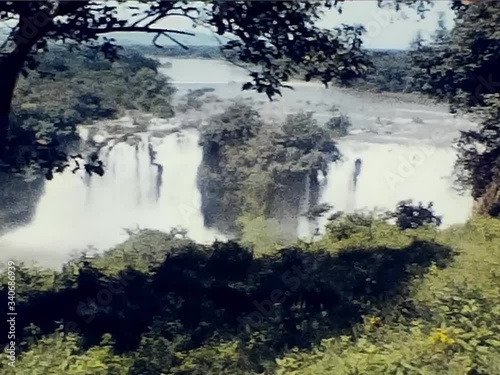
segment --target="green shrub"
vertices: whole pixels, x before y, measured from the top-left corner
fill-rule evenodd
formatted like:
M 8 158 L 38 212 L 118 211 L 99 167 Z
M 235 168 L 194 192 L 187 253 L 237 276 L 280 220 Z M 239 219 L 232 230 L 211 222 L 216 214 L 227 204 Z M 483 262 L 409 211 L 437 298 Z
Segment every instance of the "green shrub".
M 399 374 L 419 374 L 423 375 L 444 374 L 456 375 L 467 374 L 500 374 L 500 327 L 498 323 L 500 316 L 500 237 L 500 220 L 486 217 L 475 217 L 466 224 L 438 232 L 437 239 L 452 246 L 458 253 L 451 265 L 445 268 L 432 266 L 428 274 L 414 279 L 411 298 L 405 299 L 390 313 L 382 311 L 365 317 L 364 322 L 355 327 L 351 334 L 326 339 L 309 351 L 292 350 L 277 361 L 276 374 L 320 374 L 324 373 L 372 375 Z
M 432 202 L 425 206 L 421 203 L 415 206 L 411 200 L 407 200 L 399 202 L 395 212 L 387 214 L 389 218 L 394 218 L 398 227 L 403 230 L 414 229 L 424 226 L 432 226 L 439 227 L 442 222 L 442 218 L 434 213 Z
M 31 375 L 58 375 L 62 374 L 73 375 L 124 375 L 128 374 L 132 361 L 130 357 L 113 354 L 113 349 L 108 337 L 104 338 L 100 346 L 93 347 L 87 350 L 82 349 L 82 345 L 81 338 L 72 333 L 67 333 L 60 329 L 53 334 L 44 337 L 39 340 L 26 351 L 16 357 L 15 370 L 9 367 L 5 357 L 0 363 L 0 371 L 4 374 Z
M 352 125 L 350 118 L 346 115 L 338 114 L 333 117 L 329 119 L 325 125 L 327 129 L 331 131 L 333 137 L 337 138 L 345 136 L 349 134 L 349 130 Z

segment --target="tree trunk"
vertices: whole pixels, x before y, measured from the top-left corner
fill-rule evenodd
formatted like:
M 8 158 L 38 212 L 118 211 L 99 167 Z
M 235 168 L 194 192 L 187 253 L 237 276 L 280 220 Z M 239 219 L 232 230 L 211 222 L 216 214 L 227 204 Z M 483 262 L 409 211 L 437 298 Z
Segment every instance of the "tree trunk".
M 10 122 L 10 115 L 13 96 L 17 79 L 23 64 L 15 60 L 14 56 L 10 55 L 0 61 L 0 160 L 4 158 L 6 152 L 8 147 L 9 128 Z
M 25 63 L 32 48 L 46 33 L 50 26 L 50 22 L 43 26 L 32 30 L 37 31 L 31 34 L 27 37 L 24 33 L 26 32 L 25 26 L 33 26 L 33 21 L 29 18 L 22 18 L 12 39 L 16 44 L 14 50 L 0 58 L 0 160 L 4 159 L 8 152 L 9 142 L 10 117 L 13 97 L 18 77 Z

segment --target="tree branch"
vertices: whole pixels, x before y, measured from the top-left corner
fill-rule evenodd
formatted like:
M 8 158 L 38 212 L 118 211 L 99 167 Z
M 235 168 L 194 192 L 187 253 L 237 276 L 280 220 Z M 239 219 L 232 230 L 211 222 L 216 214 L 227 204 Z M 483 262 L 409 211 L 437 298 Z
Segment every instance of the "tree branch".
M 185 45 L 180 42 L 171 36 L 165 33 L 160 33 L 162 34 L 156 34 L 158 35 L 154 38 L 153 43 L 156 46 L 161 48 L 163 47 L 156 43 L 156 40 L 162 35 L 168 38 L 172 41 L 178 45 L 182 48 L 186 50 L 190 49 Z

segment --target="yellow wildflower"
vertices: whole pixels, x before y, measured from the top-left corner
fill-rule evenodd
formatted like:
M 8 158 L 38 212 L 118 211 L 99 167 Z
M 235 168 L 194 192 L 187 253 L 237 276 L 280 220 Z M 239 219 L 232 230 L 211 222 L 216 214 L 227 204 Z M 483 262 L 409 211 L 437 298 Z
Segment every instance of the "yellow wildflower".
M 381 318 L 377 316 L 368 316 L 367 318 L 367 322 L 370 327 L 374 327 L 380 324 L 381 322 Z
M 447 345 L 451 345 L 455 343 L 456 342 L 454 338 L 450 336 L 450 330 L 449 330 L 442 328 L 438 328 L 434 330 L 433 330 L 429 338 L 430 342 L 434 344 L 442 343 Z

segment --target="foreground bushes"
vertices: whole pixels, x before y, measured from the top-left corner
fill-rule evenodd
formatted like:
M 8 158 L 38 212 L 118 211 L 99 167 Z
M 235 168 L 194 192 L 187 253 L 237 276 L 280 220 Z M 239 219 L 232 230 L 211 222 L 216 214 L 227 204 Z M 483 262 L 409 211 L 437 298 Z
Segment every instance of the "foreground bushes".
M 417 278 L 410 297 L 402 301 L 398 308 L 389 313 L 385 311 L 378 314 L 365 316 L 363 323 L 357 324 L 349 335 L 341 335 L 324 340 L 311 351 L 292 351 L 277 361 L 278 365 L 277 374 L 319 374 L 323 373 L 350 374 L 493 374 L 500 374 L 500 329 L 498 323 L 500 316 L 500 220 L 478 216 L 463 227 L 452 228 L 438 234 L 437 239 L 448 244 L 459 252 L 450 266 L 443 269 L 432 267 L 426 277 Z
M 407 317 L 404 309 L 394 316 L 383 317 L 375 316 L 367 316 L 364 323 L 357 326 L 354 334 L 335 337 L 323 341 L 311 352 L 293 352 L 278 360 L 277 374 L 320 374 L 325 373 L 348 374 L 356 373 L 365 374 L 500 374 L 500 346 L 498 321 L 500 318 L 499 299 L 485 296 L 481 290 L 470 290 L 462 286 L 451 285 L 441 291 L 432 290 L 432 303 L 419 305 L 415 313 Z
M 163 235 L 156 232 L 135 234 L 127 243 L 98 258 L 73 260 L 60 273 L 20 268 L 17 330 L 20 343 L 16 373 L 25 374 L 259 374 L 437 374 L 498 374 L 500 300 L 499 269 L 500 235 L 498 219 L 476 218 L 464 226 L 442 231 L 427 227 L 403 230 L 378 220 L 354 220 L 346 216 L 342 222 L 345 236 L 339 237 L 334 224 L 320 241 L 257 256 L 236 243 L 216 243 L 212 246 L 200 246 L 173 235 Z

